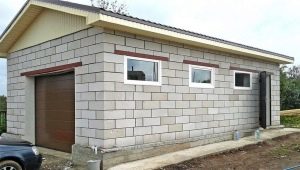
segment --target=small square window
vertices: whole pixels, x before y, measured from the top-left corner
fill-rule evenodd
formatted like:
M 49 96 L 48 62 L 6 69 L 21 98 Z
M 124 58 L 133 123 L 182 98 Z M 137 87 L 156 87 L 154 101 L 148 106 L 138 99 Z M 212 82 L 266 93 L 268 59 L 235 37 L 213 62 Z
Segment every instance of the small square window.
M 248 90 L 252 89 L 252 74 L 251 72 L 235 71 L 234 72 L 234 88 L 237 89 L 241 89 Z
M 211 88 L 214 88 L 214 68 L 198 66 L 190 65 L 189 68 L 189 83 L 190 87 Z
M 124 82 L 127 84 L 148 85 L 161 85 L 161 79 L 160 75 L 161 65 L 160 61 L 147 59 L 137 58 L 125 56 L 124 63 Z

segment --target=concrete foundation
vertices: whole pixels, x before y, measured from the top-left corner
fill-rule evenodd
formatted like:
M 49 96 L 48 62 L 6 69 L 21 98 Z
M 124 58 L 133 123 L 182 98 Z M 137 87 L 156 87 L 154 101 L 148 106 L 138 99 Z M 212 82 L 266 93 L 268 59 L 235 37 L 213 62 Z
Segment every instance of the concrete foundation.
M 138 147 L 140 146 L 133 147 L 109 149 L 104 149 L 99 148 L 96 155 L 94 151 L 93 151 L 91 147 L 87 147 L 77 144 L 73 145 L 72 150 L 72 157 L 73 163 L 79 165 L 83 166 L 87 166 L 87 160 L 101 160 L 101 169 L 107 169 L 122 163 L 134 161 L 156 156 L 165 154 L 186 149 L 198 146 L 214 143 L 231 140 L 233 139 L 233 133 L 222 133 L 224 134 L 213 135 L 207 136 L 197 140 L 196 139 L 189 141 L 185 141 L 185 140 L 173 142 L 168 144 L 166 143 L 153 144 L 146 147 Z M 241 132 L 241 137 L 252 135 L 254 133 L 254 129 L 249 130 Z

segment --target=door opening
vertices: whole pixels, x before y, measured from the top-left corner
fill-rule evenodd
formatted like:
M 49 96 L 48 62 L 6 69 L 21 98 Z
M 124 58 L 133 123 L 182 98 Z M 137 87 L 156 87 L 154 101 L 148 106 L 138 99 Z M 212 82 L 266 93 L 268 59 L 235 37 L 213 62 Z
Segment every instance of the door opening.
M 259 122 L 261 127 L 265 128 L 269 126 L 271 126 L 271 74 L 264 71 L 260 73 L 260 107 Z

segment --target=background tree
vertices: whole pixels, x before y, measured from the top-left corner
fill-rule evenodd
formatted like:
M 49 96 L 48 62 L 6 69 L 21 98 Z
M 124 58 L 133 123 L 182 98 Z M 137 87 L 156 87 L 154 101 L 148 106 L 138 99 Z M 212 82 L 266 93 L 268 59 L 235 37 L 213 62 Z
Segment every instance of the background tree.
M 89 0 L 91 1 L 91 5 L 94 6 L 117 13 L 125 15 L 128 15 L 127 7 L 126 4 L 119 3 L 118 0 L 108 1 L 110 0 Z
M 300 108 L 300 66 L 294 66 L 290 68 L 286 67 L 288 66 L 282 66 L 280 70 L 280 92 L 281 106 L 281 110 L 298 109 Z
M 7 105 L 6 96 L 0 96 L 0 111 L 6 111 L 7 107 Z

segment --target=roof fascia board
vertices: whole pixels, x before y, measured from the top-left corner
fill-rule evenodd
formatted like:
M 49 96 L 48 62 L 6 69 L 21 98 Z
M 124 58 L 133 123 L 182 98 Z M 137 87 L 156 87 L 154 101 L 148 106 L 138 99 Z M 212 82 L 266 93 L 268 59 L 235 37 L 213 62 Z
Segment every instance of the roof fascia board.
M 23 15 L 28 9 L 30 6 L 30 1 L 21 12 L 19 15 L 18 13 L 18 15 L 10 25 L 8 29 L 6 30 L 5 31 L 4 36 L 3 34 L 0 40 L 1 43 L 7 36 L 15 26 Z
M 265 60 L 275 62 L 282 64 L 294 63 L 294 60 L 274 55 L 264 53 L 260 52 L 231 45 L 218 42 L 188 35 L 155 27 L 126 20 L 107 15 L 103 14 L 99 14 L 99 21 L 95 23 L 95 20 L 92 20 L 86 24 L 95 25 L 100 24 L 100 26 L 106 27 L 110 27 L 116 29 L 116 26 L 120 26 L 120 28 L 127 28 L 126 32 L 127 31 L 136 32 L 139 30 L 145 30 L 138 33 L 144 32 L 148 32 L 157 37 L 162 37 L 174 40 L 176 39 L 180 42 L 187 41 L 188 44 L 200 46 L 207 48 L 238 54 Z
M 9 55 L 7 53 L 0 53 L 0 58 L 5 58 Z
M 50 3 L 36 0 L 32 0 L 31 3 L 33 5 L 39 6 L 42 7 L 49 9 L 56 10 L 54 11 L 59 11 L 71 14 L 80 16 L 85 17 L 89 16 L 90 12 L 91 14 L 92 12 L 82 10 L 69 7 L 63 6 L 62 6 L 55 4 Z

